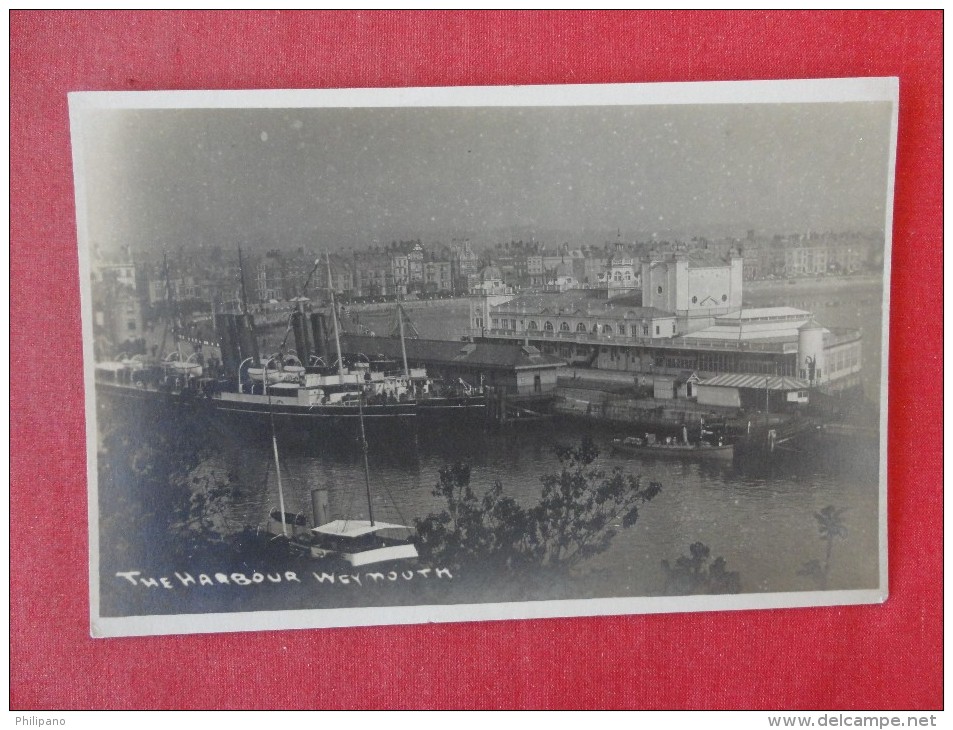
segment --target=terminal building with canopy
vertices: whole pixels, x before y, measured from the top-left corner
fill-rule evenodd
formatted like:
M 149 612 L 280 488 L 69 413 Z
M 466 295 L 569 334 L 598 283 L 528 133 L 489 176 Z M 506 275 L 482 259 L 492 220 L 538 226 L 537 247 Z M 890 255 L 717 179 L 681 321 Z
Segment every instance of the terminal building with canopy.
M 478 300 L 471 308 L 470 336 L 479 341 L 521 341 L 574 366 L 632 374 L 637 383 L 654 386 L 655 398 L 689 397 L 702 404 L 744 407 L 767 406 L 808 402 L 810 391 L 838 392 L 861 387 L 861 331 L 829 328 L 817 322 L 811 312 L 789 307 L 742 307 L 741 257 L 732 255 L 720 260 L 705 252 L 703 257 L 686 254 L 655 255 L 641 260 L 642 293 L 610 298 L 603 289 L 524 293 L 484 307 Z

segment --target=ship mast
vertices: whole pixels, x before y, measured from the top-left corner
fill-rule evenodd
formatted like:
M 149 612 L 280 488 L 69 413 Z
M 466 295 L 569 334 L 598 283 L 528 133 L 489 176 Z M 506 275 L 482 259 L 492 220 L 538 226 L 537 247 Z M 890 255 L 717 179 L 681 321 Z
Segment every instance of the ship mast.
M 240 280 L 241 302 L 241 314 L 247 314 L 247 297 L 246 293 L 245 280 L 241 247 L 238 247 L 238 257 Z
M 163 265 L 166 291 L 167 315 L 167 326 L 164 328 L 159 350 L 159 358 L 164 358 L 164 350 L 166 337 L 168 333 L 169 326 L 171 326 L 174 344 L 176 351 L 179 351 L 178 335 L 173 308 L 173 302 L 167 255 L 163 253 Z
M 338 374 L 343 377 L 344 373 L 344 368 L 339 333 L 337 311 L 335 302 L 329 253 L 326 253 L 327 258 L 328 280 L 328 285 L 330 293 L 333 324 L 338 360 Z
M 403 362 L 404 372 L 405 378 L 410 379 L 406 349 L 403 317 L 404 315 L 400 295 L 400 289 L 397 290 L 397 313 Z

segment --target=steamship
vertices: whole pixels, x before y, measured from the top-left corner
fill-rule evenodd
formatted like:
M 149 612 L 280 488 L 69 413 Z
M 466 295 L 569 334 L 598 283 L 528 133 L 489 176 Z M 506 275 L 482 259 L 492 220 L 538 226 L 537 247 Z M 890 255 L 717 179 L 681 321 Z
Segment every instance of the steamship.
M 485 415 L 486 398 L 481 392 L 459 393 L 438 387 L 423 368 L 412 368 L 378 356 L 342 355 L 335 321 L 336 360 L 327 363 L 327 327 L 324 313 L 298 310 L 290 316 L 289 327 L 304 359 L 299 359 L 297 350 L 277 353 L 267 358 L 259 357 L 252 314 L 218 314 L 216 327 L 222 355 L 221 367 L 210 373 L 194 354 L 186 359 L 176 349 L 159 362 L 138 355 L 95 364 L 96 392 L 127 402 L 222 415 L 265 424 L 274 419 L 275 425 L 331 432 L 349 426 L 356 427 L 362 414 L 369 428 L 383 426 L 401 428 L 418 420 L 431 421 L 440 417 L 482 421 Z M 310 341 L 319 345 L 311 352 Z

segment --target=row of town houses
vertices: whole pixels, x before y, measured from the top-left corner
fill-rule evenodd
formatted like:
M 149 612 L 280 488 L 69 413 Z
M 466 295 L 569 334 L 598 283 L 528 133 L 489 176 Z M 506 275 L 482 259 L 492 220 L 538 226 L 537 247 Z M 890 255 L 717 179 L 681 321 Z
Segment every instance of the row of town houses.
M 331 253 L 331 286 L 338 295 L 370 298 L 418 293 L 458 295 L 548 287 L 553 289 L 600 288 L 634 289 L 639 287 L 639 261 L 656 250 L 704 250 L 723 257 L 734 251 L 743 259 L 743 279 L 750 280 L 833 274 L 853 274 L 877 270 L 882 266 L 883 234 L 861 233 L 814 233 L 762 238 L 749 231 L 746 238 L 711 240 L 700 238 L 681 243 L 607 243 L 603 246 L 551 247 L 539 243 L 518 241 L 477 252 L 468 240 L 455 240 L 450 244 L 425 244 L 418 240 L 393 242 L 390 246 L 375 246 L 348 253 Z M 134 262 L 128 256 L 98 265 L 94 275 L 113 279 L 136 291 L 151 305 L 171 300 L 244 301 L 257 304 L 288 300 L 329 288 L 327 266 L 315 266 L 323 253 L 302 248 L 292 251 L 272 250 L 260 255 L 246 255 L 242 268 L 235 253 L 217 249 L 176 254 L 165 261 Z
M 528 290 L 562 292 L 580 289 L 602 289 L 611 298 L 642 289 L 642 261 L 660 251 L 685 252 L 739 259 L 743 280 L 862 273 L 882 267 L 883 233 L 816 233 L 763 237 L 750 230 L 745 238 L 708 239 L 698 238 L 678 243 L 657 242 L 625 243 L 621 239 L 601 246 L 551 246 L 535 241 L 514 241 L 479 251 L 466 239 L 455 239 L 449 244 L 425 244 L 421 240 L 397 241 L 348 253 L 330 253 L 330 286 L 326 253 L 302 248 L 290 251 L 272 250 L 263 254 L 246 252 L 239 262 L 238 251 L 219 248 L 182 250 L 167 256 L 136 259 L 127 250 L 109 260 L 97 260 L 93 272 L 96 324 L 114 341 L 140 338 L 146 321 L 169 303 L 222 311 L 239 306 L 260 306 L 304 296 L 323 300 L 330 288 L 342 299 L 374 299 L 421 295 L 505 295 Z

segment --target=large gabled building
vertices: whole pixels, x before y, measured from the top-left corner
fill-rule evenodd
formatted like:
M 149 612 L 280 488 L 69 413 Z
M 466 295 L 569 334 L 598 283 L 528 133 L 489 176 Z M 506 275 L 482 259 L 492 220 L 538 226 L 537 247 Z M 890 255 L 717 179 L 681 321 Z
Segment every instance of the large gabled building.
M 381 355 L 400 364 L 405 350 L 409 367 L 425 367 L 430 375 L 452 383 L 463 382 L 472 387 L 486 385 L 513 395 L 544 395 L 555 390 L 557 374 L 566 364 L 562 359 L 540 352 L 535 346 L 512 342 L 475 342 L 432 340 L 410 338 L 404 340 L 403 347 L 400 339 L 346 334 L 341 337 L 342 350 L 352 355 L 364 355 L 370 358 Z

